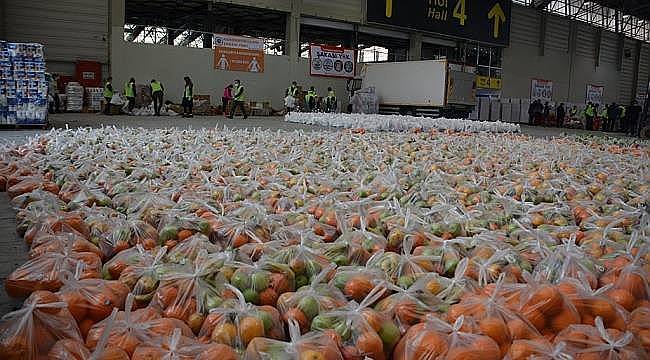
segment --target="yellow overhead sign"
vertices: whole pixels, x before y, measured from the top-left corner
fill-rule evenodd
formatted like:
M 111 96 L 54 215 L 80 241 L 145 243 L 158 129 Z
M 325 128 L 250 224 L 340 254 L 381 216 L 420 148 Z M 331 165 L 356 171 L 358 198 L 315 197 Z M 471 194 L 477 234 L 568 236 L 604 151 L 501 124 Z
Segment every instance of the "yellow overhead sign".
M 491 89 L 500 90 L 502 87 L 502 80 L 498 78 L 493 78 L 485 76 L 477 76 L 476 79 L 477 88 L 484 89 Z

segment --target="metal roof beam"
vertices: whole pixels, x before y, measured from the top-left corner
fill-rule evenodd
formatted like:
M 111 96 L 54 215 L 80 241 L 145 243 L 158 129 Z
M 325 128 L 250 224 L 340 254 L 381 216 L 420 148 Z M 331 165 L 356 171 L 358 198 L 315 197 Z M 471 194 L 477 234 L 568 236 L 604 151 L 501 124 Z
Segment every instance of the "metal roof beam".
M 127 38 L 127 41 L 130 42 L 134 41 L 142 32 L 145 28 L 144 26 L 138 25 L 140 26 L 135 26 L 130 33 Z
M 552 1 L 553 0 L 534 0 L 531 4 L 534 8 L 539 9 L 543 9 L 547 7 Z
M 194 31 L 190 34 L 180 42 L 179 46 L 183 47 L 188 45 L 199 37 L 204 33 L 201 32 Z

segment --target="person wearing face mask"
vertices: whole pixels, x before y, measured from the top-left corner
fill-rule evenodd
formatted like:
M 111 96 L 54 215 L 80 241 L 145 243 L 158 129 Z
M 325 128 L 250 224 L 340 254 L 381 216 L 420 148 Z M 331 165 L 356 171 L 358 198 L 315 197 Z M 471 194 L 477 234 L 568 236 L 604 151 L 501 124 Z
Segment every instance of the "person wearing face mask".
M 245 96 L 245 89 L 241 84 L 240 80 L 235 80 L 233 88 L 233 103 L 230 114 L 229 119 L 233 119 L 238 107 L 241 108 L 242 113 L 245 120 L 248 116 L 246 110 L 244 106 Z

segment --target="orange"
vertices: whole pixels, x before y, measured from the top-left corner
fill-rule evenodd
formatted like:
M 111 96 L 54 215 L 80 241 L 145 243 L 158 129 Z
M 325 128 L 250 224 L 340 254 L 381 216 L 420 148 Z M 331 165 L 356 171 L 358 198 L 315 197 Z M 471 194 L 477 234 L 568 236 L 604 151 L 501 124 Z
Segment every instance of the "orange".
M 344 290 L 344 294 L 348 296 L 358 302 L 360 302 L 373 290 L 374 286 L 370 280 L 365 277 L 357 276 L 349 280 L 345 285 Z
M 223 344 L 231 346 L 235 344 L 237 333 L 237 329 L 232 323 L 226 322 L 221 323 L 215 326 L 211 336 L 211 340 L 216 343 Z
M 374 332 L 371 331 L 360 334 L 356 341 L 356 345 L 359 353 L 366 355 L 374 359 L 376 359 L 383 355 L 383 344 L 381 338 Z
M 302 333 L 309 329 L 309 321 L 303 311 L 295 307 L 288 310 L 283 315 L 283 320 L 288 323 L 289 319 L 293 319 L 298 322 L 299 325 Z
M 256 317 L 249 316 L 242 319 L 239 324 L 239 334 L 243 345 L 247 346 L 253 338 L 260 337 L 264 336 L 264 326 L 262 321 Z
M 511 342 L 511 336 L 508 327 L 503 319 L 496 317 L 488 317 L 483 319 L 479 323 L 479 328 L 483 335 L 489 336 L 491 338 L 499 344 L 505 344 Z
M 631 292 L 625 289 L 620 288 L 618 289 L 614 289 L 607 292 L 606 295 L 618 304 L 624 308 L 628 311 L 633 311 L 635 307 L 635 299 Z

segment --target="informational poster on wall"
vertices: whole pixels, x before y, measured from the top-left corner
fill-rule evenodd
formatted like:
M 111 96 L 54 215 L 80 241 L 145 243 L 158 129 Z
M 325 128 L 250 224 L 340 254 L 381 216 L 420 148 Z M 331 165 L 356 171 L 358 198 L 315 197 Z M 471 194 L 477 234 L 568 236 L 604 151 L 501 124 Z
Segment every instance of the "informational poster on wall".
M 531 79 L 531 100 L 540 100 L 543 102 L 548 101 L 552 101 L 553 89 L 553 82 L 549 80 L 537 79 Z
M 595 104 L 603 104 L 604 86 L 598 86 L 590 84 L 587 84 L 586 89 L 586 103 L 591 102 Z
M 319 76 L 343 78 L 354 78 L 356 69 L 356 61 L 355 50 L 341 47 L 337 47 L 322 45 L 312 45 L 310 47 L 310 74 L 313 76 Z
M 218 70 L 260 73 L 264 73 L 264 43 L 262 39 L 254 38 L 250 37 L 216 34 L 213 41 L 214 47 L 214 68 Z

